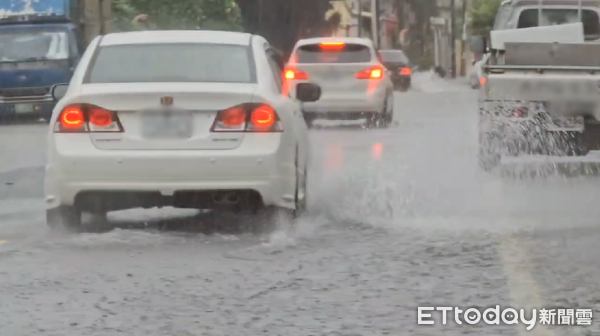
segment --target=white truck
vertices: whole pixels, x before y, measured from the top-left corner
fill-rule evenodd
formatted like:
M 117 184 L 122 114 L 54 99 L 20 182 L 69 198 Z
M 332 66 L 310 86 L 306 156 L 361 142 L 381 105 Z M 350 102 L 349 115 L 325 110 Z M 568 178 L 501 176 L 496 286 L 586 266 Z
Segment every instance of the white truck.
M 492 31 L 489 57 L 483 68 L 483 77 L 479 100 L 479 163 L 484 170 L 490 171 L 500 164 L 503 157 L 527 155 L 568 156 L 586 156 L 591 150 L 600 150 L 600 43 L 586 43 L 583 24 L 578 22 L 563 25 Z
M 523 29 L 535 27 L 560 25 L 579 22 L 582 22 L 584 31 L 584 37 L 586 41 L 596 41 L 600 39 L 600 0 L 504 0 L 498 10 L 494 21 L 493 30 L 504 30 Z M 482 65 L 487 62 L 486 55 L 482 55 L 482 49 L 481 44 L 483 41 L 483 36 L 474 36 L 473 38 L 479 46 L 472 50 L 478 57 L 473 60 L 473 68 L 469 75 L 469 82 L 472 88 L 476 89 L 480 88 L 481 70 Z

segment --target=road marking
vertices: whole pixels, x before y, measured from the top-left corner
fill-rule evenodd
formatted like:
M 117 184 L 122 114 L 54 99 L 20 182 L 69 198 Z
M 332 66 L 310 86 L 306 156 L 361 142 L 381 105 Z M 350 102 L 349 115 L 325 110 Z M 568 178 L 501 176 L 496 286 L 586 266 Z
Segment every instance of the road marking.
M 537 309 L 536 326 L 531 330 L 527 332 L 525 323 L 516 325 L 520 336 L 555 336 L 554 331 L 550 329 L 548 325 L 543 325 L 539 323 L 539 310 L 545 307 L 538 284 L 533 276 L 531 272 L 531 265 L 527 257 L 527 251 L 517 237 L 509 237 L 499 246 L 499 252 L 510 293 L 511 307 L 517 309 L 525 309 L 526 314 L 531 314 L 532 309 Z
M 555 332 L 550 329 L 548 325 L 543 325 L 539 323 L 539 310 L 545 307 L 541 292 L 537 282 L 531 272 L 532 268 L 528 258 L 528 252 L 521 241 L 516 237 L 508 234 L 498 248 L 498 252 L 502 265 L 509 289 L 511 307 L 517 310 L 524 309 L 526 314 L 526 318 L 531 318 L 530 314 L 533 308 L 537 309 L 536 324 L 532 330 L 527 331 L 527 325 L 520 323 L 515 325 L 518 331 L 519 336 L 556 336 Z M 488 199 L 498 206 L 508 211 L 509 204 L 504 204 L 505 198 L 502 181 L 497 181 L 485 189 Z M 497 224 L 501 227 L 507 230 L 511 230 L 515 223 L 511 223 L 505 219 L 500 219 Z

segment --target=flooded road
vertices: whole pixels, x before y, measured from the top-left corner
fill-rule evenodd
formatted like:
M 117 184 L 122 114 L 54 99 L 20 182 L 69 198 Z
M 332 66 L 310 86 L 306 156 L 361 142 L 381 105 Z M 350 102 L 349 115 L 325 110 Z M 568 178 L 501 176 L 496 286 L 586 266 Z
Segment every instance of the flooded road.
M 309 215 L 298 220 L 293 231 L 288 222 L 268 237 L 221 233 L 207 234 L 181 229 L 157 230 L 155 221 L 196 224 L 207 220 L 205 215 L 167 209 L 110 214 L 119 227 L 107 232 L 76 235 L 51 235 L 44 222 L 43 179 L 45 124 L 0 126 L 0 322 L 2 335 L 236 335 L 439 335 L 441 331 L 451 335 L 580 335 L 591 326 L 538 327 L 526 332 L 523 325 L 447 324 L 417 325 L 418 306 L 445 306 L 483 309 L 497 305 L 519 309 L 544 308 L 588 308 L 597 314 L 600 301 L 600 261 L 597 256 L 600 180 L 596 177 L 525 179 L 508 179 L 484 173 L 477 167 L 477 93 L 465 85 L 435 80 L 424 74 L 415 80 L 415 90 L 395 94 L 395 127 L 368 131 L 353 126 L 317 128 L 311 131 L 312 157 L 309 179 Z M 228 219 L 216 219 L 225 226 Z

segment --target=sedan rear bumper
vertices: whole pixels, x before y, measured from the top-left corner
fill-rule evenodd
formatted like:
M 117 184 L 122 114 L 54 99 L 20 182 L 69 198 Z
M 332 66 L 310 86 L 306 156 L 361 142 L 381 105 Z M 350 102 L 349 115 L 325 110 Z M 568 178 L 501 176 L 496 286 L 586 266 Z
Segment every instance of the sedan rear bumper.
M 288 149 L 281 146 L 280 134 L 259 134 L 273 138 L 262 146 L 254 146 L 252 141 L 244 141 L 237 149 L 231 150 L 100 150 L 94 147 L 87 134 L 55 134 L 53 138 L 54 145 L 49 154 L 45 183 L 47 209 L 65 205 L 69 206 L 94 203 L 90 199 L 98 199 L 100 204 L 113 199 L 143 199 L 147 201 L 124 202 L 109 202 L 111 210 L 119 210 L 148 204 L 147 200 L 153 200 L 154 206 L 175 203 L 177 199 L 203 199 L 221 191 L 236 192 L 240 197 L 244 193 L 258 195 L 262 204 L 268 206 L 273 205 L 285 207 L 293 207 L 293 196 L 296 172 L 292 163 L 293 156 Z M 116 204 L 122 204 L 121 209 L 115 209 Z

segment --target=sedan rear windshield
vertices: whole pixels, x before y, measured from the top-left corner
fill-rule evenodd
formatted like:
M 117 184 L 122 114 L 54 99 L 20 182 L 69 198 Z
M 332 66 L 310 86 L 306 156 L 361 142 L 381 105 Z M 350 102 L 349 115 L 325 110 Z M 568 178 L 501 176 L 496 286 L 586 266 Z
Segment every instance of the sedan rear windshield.
M 579 22 L 578 9 L 574 8 L 557 8 L 551 9 L 543 8 L 541 18 L 541 23 L 539 22 L 539 12 L 537 8 L 530 8 L 522 11 L 519 16 L 517 28 L 526 28 L 542 26 L 546 26 L 566 24 Z M 600 19 L 598 14 L 595 10 L 583 9 L 582 12 L 582 22 L 586 39 L 596 39 L 600 37 Z
M 141 83 L 164 82 L 236 83 L 256 83 L 255 67 L 250 50 L 247 46 L 219 44 L 190 44 L 137 44 L 106 46 L 100 47 L 95 59 L 90 65 L 85 83 Z
M 370 48 L 364 45 L 356 44 L 346 44 L 340 47 L 322 47 L 318 44 L 310 44 L 298 48 L 296 52 L 296 63 L 366 63 L 371 62 L 372 56 Z

